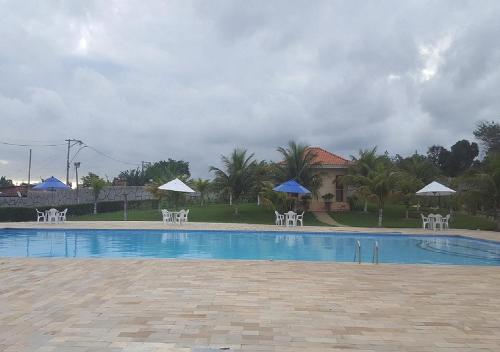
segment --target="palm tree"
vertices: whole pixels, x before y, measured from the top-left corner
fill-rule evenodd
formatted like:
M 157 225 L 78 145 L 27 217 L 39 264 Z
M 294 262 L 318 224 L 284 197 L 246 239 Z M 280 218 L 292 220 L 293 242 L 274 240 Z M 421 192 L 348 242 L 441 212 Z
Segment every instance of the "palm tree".
M 356 186 L 361 193 L 367 195 L 367 198 L 373 199 L 377 202 L 378 210 L 378 226 L 381 227 L 383 219 L 383 211 L 385 203 L 390 194 L 394 191 L 397 180 L 398 173 L 393 170 L 391 162 L 387 156 L 378 156 L 377 161 L 373 168 L 366 175 L 350 173 L 344 177 L 344 181 L 348 184 Z
M 279 181 L 284 181 L 294 179 L 305 187 L 310 189 L 314 193 L 316 193 L 321 185 L 321 179 L 319 173 L 315 168 L 319 166 L 319 162 L 315 161 L 316 155 L 306 144 L 301 144 L 294 141 L 289 141 L 287 148 L 279 147 L 277 150 L 282 156 L 284 160 L 276 165 L 277 170 L 277 174 Z
M 253 196 L 257 196 L 257 205 L 261 206 L 261 192 L 269 186 L 269 184 L 273 177 L 274 173 L 274 163 L 269 163 L 265 161 L 254 162 L 254 169 L 253 173 L 254 177 L 253 188 L 251 192 Z
M 213 171 L 215 175 L 214 186 L 222 191 L 229 192 L 230 200 L 230 204 L 237 203 L 241 195 L 247 193 L 252 189 L 254 182 L 255 160 L 253 160 L 254 154 L 247 155 L 247 150 L 238 148 L 233 151 L 229 157 L 225 156 L 221 156 L 221 160 L 224 166 L 224 170 L 213 166 L 210 167 L 210 171 Z M 235 215 L 238 215 L 238 207 L 235 205 Z
M 192 183 L 195 188 L 200 194 L 200 204 L 203 205 L 204 200 L 206 193 L 211 185 L 211 181 L 207 179 L 203 179 L 199 178 L 197 179 L 192 181 Z
M 359 150 L 358 153 L 358 157 L 351 156 L 353 163 L 349 166 L 348 174 L 352 175 L 356 175 L 367 176 L 371 171 L 375 169 L 377 162 L 379 157 L 376 152 L 378 147 L 375 147 L 371 149 Z M 356 192 L 360 198 L 364 200 L 363 212 L 368 212 L 368 198 L 370 195 L 365 188 L 358 188 Z M 349 177 L 343 181 L 348 184 Z
M 281 212 L 284 212 L 290 209 L 291 203 L 290 198 L 287 197 L 286 193 L 277 192 L 273 191 L 273 187 L 274 187 L 273 183 L 269 181 L 262 182 L 262 187 L 259 193 L 261 203 L 263 207 Z
M 399 194 L 402 197 L 404 205 L 406 206 L 405 217 L 407 220 L 409 217 L 409 208 L 412 202 L 416 196 L 416 192 L 424 186 L 423 182 L 418 178 L 406 172 L 400 172 L 398 175 L 398 179 L 396 184 L 396 188 Z
M 97 215 L 97 208 L 98 198 L 102 189 L 106 186 L 107 182 L 102 178 L 99 176 L 95 174 L 90 172 L 87 176 L 82 177 L 82 186 L 84 187 L 88 187 L 92 188 L 94 197 L 94 208 L 93 213 Z
M 158 201 L 158 211 L 161 212 L 161 208 L 162 198 L 166 195 L 166 191 L 159 189 L 160 186 L 165 183 L 163 179 L 158 179 L 150 182 L 146 184 L 146 190 L 153 195 L 153 197 L 157 199 Z

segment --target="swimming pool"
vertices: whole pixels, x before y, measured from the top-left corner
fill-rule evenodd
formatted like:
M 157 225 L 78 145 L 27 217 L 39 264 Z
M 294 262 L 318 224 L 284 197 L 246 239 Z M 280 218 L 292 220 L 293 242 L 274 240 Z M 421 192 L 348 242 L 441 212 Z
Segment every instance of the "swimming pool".
M 156 230 L 96 230 L 0 229 L 0 257 L 38 257 L 117 258 L 130 257 L 153 258 L 214 259 L 277 260 L 354 262 L 358 240 L 361 247 L 361 262 L 374 262 L 374 245 L 378 242 L 380 263 L 486 265 L 500 265 L 500 242 L 487 241 L 458 236 L 426 236 L 394 234 L 338 233 L 306 233 L 211 231 Z

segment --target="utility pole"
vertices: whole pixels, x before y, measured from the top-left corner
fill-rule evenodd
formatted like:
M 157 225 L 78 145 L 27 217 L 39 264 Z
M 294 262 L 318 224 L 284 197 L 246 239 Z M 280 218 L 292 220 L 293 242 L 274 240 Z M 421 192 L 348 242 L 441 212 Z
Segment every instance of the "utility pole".
M 143 175 L 145 170 L 146 169 L 151 166 L 152 163 L 147 161 L 141 161 L 141 171 Z
M 79 181 L 78 174 L 78 168 L 79 168 L 81 164 L 80 162 L 76 162 L 74 163 L 76 178 L 76 196 L 77 204 L 79 204 L 79 192 L 78 179 Z
M 29 159 L 28 176 L 28 187 L 30 184 L 31 169 L 32 155 L 32 149 L 29 149 Z
M 80 140 L 78 140 L 69 138 L 69 139 L 64 140 L 68 143 L 67 146 L 67 152 L 66 171 L 66 184 L 69 185 L 69 180 L 70 162 L 70 158 L 69 160 L 70 154 L 70 149 L 75 145 L 81 145 L 84 143 Z
M 124 221 L 127 221 L 128 219 L 128 195 L 127 193 L 123 193 L 124 199 Z

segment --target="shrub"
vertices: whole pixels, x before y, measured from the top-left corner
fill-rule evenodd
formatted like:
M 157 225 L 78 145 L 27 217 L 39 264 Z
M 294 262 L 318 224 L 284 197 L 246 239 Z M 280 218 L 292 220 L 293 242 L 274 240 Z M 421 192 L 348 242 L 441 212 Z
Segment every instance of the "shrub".
M 331 193 L 327 193 L 322 196 L 322 199 L 326 202 L 331 202 L 334 197 L 335 196 Z
M 0 222 L 11 222 L 32 221 L 36 220 L 36 209 L 42 211 L 55 207 L 53 206 L 46 206 L 42 207 L 30 208 L 23 207 L 19 208 L 9 207 L 0 207 Z M 68 208 L 68 215 L 84 215 L 93 213 L 93 203 L 87 204 L 65 205 L 55 206 L 59 210 Z M 123 201 L 114 201 L 112 202 L 104 202 L 98 203 L 98 212 L 100 213 L 118 211 L 123 209 Z M 143 201 L 128 201 L 128 209 L 145 209 L 154 208 L 156 203 L 150 200 Z

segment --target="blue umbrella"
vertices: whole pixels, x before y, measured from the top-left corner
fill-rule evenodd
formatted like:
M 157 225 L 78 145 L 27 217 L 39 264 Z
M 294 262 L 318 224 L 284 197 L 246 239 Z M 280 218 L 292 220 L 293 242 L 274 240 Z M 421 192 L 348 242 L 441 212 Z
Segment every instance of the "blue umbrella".
M 307 189 L 298 183 L 294 180 L 290 180 L 286 182 L 279 185 L 272 189 L 275 190 L 273 191 L 288 193 L 306 194 L 310 194 L 311 192 Z
M 40 190 L 48 190 L 53 191 L 61 189 L 69 189 L 70 187 L 62 182 L 56 178 L 52 176 L 41 183 L 33 187 L 33 189 Z

